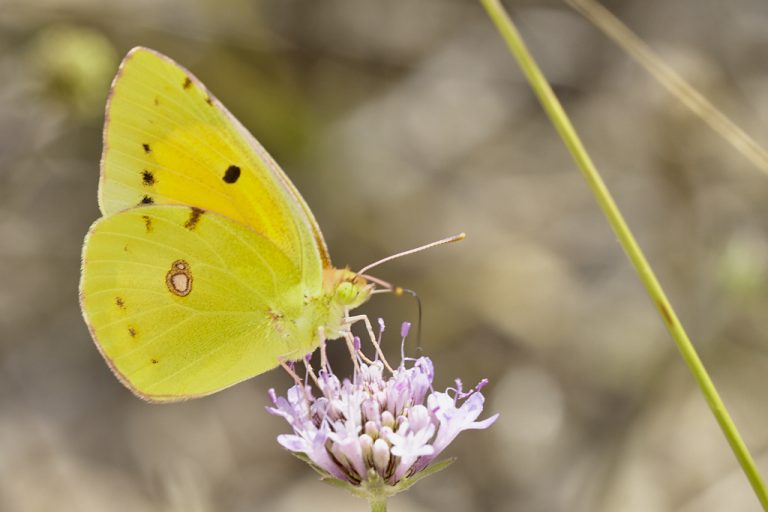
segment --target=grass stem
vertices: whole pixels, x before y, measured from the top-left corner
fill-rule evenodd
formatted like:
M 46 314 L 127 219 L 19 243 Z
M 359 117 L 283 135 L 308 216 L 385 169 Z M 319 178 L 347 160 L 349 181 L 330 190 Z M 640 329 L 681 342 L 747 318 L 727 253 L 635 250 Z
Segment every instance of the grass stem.
M 576 162 L 624 250 L 635 269 L 697 383 L 764 510 L 768 512 L 768 494 L 758 469 L 747 447 L 739 433 L 702 362 L 653 271 L 569 119 L 546 79 L 528 50 L 513 22 L 504 9 L 499 0 L 480 0 L 518 63 L 558 133 Z

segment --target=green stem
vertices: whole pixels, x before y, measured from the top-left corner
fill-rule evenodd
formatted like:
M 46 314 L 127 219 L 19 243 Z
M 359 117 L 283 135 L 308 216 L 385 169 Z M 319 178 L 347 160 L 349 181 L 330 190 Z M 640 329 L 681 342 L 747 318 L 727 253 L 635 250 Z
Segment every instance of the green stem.
M 369 498 L 369 503 L 371 508 L 371 512 L 386 512 L 387 510 L 386 498 L 382 497 L 383 498 Z
M 684 329 L 649 264 L 626 223 L 610 193 L 593 163 L 565 112 L 499 0 L 480 0 L 518 63 L 554 126 L 577 164 L 623 248 L 656 307 L 697 383 L 764 510 L 768 512 L 768 494 L 757 467 L 687 334 Z

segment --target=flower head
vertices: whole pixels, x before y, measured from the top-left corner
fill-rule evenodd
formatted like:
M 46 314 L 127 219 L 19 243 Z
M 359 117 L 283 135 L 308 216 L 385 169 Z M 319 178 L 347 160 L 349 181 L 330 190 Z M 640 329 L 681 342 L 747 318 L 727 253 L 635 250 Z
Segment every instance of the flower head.
M 483 409 L 484 398 L 480 390 L 488 382 L 484 379 L 474 388 L 464 393 L 460 380 L 457 385 L 442 392 L 433 390 L 434 366 L 429 358 L 403 359 L 397 368 L 393 369 L 381 358 L 370 360 L 361 352 L 359 338 L 349 338 L 348 343 L 355 367 L 352 377 L 341 379 L 333 373 L 323 357 L 322 367 L 316 375 L 307 362 L 307 377 L 302 381 L 288 368 L 297 382 L 283 397 L 270 390 L 273 406 L 266 409 L 271 413 L 283 417 L 291 426 L 293 433 L 278 436 L 278 442 L 285 448 L 304 457 L 323 475 L 355 486 L 404 487 L 405 481 L 428 468 L 457 435 L 464 430 L 486 428 L 496 421 L 498 414 L 481 421 L 476 421 Z M 404 323 L 401 333 L 404 341 L 410 324 Z M 378 341 L 372 340 L 379 354 Z

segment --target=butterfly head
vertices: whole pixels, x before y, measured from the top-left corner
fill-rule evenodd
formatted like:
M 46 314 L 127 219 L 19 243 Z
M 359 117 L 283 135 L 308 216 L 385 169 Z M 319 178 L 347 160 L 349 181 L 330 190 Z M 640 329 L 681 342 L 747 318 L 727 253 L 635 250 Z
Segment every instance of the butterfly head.
M 326 276 L 326 284 L 327 288 L 332 295 L 332 299 L 337 305 L 351 309 L 356 308 L 368 300 L 373 289 L 373 285 L 369 283 L 366 279 L 348 269 L 328 269 Z

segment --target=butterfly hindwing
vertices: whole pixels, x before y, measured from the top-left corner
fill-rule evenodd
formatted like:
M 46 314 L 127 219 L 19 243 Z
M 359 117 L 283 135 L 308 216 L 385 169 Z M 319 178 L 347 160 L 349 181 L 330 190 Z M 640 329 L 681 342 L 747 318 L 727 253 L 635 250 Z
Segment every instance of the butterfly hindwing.
M 297 266 L 268 238 L 241 224 L 211 211 L 184 206 L 156 205 L 130 209 L 102 218 L 92 226 L 84 246 L 81 294 L 82 309 L 97 345 L 117 375 L 138 395 L 154 401 L 170 401 L 209 394 L 275 367 L 281 357 L 293 357 L 311 350 L 312 340 L 287 336 L 280 323 L 301 316 L 305 296 L 321 293 L 303 282 Z

